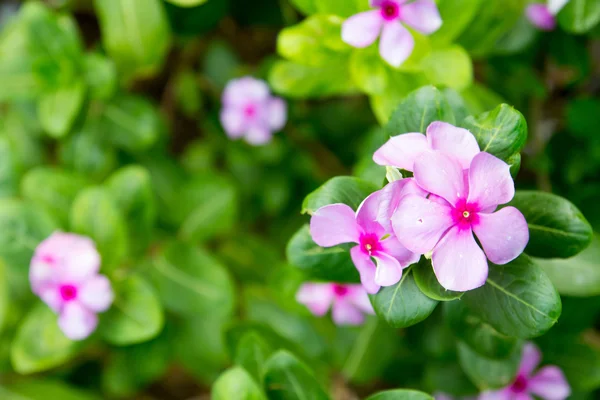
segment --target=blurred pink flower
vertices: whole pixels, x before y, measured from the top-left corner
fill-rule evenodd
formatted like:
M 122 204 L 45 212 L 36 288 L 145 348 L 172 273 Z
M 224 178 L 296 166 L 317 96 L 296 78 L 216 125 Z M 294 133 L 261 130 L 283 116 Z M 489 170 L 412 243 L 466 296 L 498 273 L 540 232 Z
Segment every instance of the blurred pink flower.
M 58 324 L 66 336 L 73 340 L 81 340 L 89 336 L 96 328 L 98 321 L 96 314 L 107 310 L 112 303 L 114 297 L 110 282 L 105 276 L 98 274 L 100 266 L 100 256 L 91 240 L 85 237 L 73 234 L 56 232 L 39 244 L 32 259 L 29 273 L 32 290 L 54 311 L 59 314 Z
M 305 305 L 315 316 L 324 316 L 331 307 L 332 311 L 332 319 L 338 325 L 361 325 L 364 321 L 364 314 L 375 314 L 365 289 L 360 285 L 329 283 L 305 283 L 300 288 L 296 296 L 298 302 Z
M 449 290 L 465 291 L 477 288 L 485 283 L 488 273 L 487 258 L 495 264 L 504 264 L 510 262 L 522 253 L 529 239 L 528 224 L 520 211 L 513 207 L 507 207 L 495 212 L 497 206 L 509 202 L 514 196 L 514 184 L 507 164 L 489 153 L 481 152 L 474 157 L 468 170 L 464 170 L 460 162 L 440 151 L 427 151 L 422 153 L 414 163 L 414 179 L 419 186 L 431 194 L 428 198 L 411 195 L 402 198 L 392 218 L 393 229 L 399 242 L 411 251 L 422 254 L 432 252 L 432 265 L 438 280 L 443 287 Z M 474 238 L 474 232 L 486 253 L 481 250 Z
M 229 81 L 224 90 L 222 98 L 222 109 L 220 115 L 221 123 L 227 135 L 233 139 L 244 137 L 247 142 L 254 145 L 260 145 L 268 143 L 271 139 L 274 132 L 281 130 L 285 125 L 287 118 L 287 105 L 282 99 L 271 95 L 269 88 L 265 82 L 251 77 L 245 77 Z
M 345 243 L 358 243 L 350 251 L 352 259 L 360 274 L 362 284 L 368 293 L 374 294 L 383 286 L 391 286 L 398 282 L 402 275 L 402 269 L 419 260 L 420 256 L 408 250 L 398 242 L 393 233 L 390 222 L 390 218 L 398 203 L 402 197 L 411 194 L 418 196 L 426 196 L 425 192 L 417 186 L 412 179 L 403 179 L 391 183 L 382 189 L 368 196 L 362 203 L 356 213 L 346 204 L 334 204 L 325 206 L 317 210 L 311 218 L 310 229 L 312 238 L 319 246 L 330 247 Z
M 381 147 L 374 154 L 373 159 L 377 164 L 385 166 L 391 166 L 409 171 L 413 171 L 413 167 L 415 162 L 422 153 L 428 150 L 437 150 L 443 152 L 459 161 L 463 169 L 468 169 L 474 156 L 480 152 L 479 146 L 475 138 L 472 133 L 465 129 L 456 127 L 450 124 L 443 122 L 437 121 L 432 123 L 427 127 L 426 136 L 420 133 L 407 133 L 392 137 Z
M 399 67 L 412 53 L 414 46 L 414 40 L 411 34 L 403 25 L 403 23 L 414 29 L 425 34 L 430 34 L 439 29 L 442 24 L 442 20 L 434 0 L 418 0 L 409 2 L 405 0 L 371 0 L 369 4 L 377 9 L 357 14 L 347 19 L 342 26 L 342 37 L 343 41 L 357 48 L 362 48 L 370 46 L 380 36 L 379 50 L 381 57 L 394 67 Z
M 521 361 L 517 376 L 513 382 L 505 388 L 495 391 L 490 391 L 484 392 L 479 396 L 479 400 L 511 400 L 515 399 L 519 400 L 531 399 L 533 394 L 543 400 L 564 400 L 570 395 L 571 389 L 562 372 L 557 366 L 546 366 L 540 369 L 534 375 L 534 371 L 539 364 L 541 359 L 541 355 L 539 349 L 532 343 L 525 343 Z
M 528 6 L 526 10 L 526 14 L 531 23 L 542 30 L 550 31 L 556 28 L 556 16 L 568 2 L 570 0 L 548 0 L 546 4 L 542 3 L 535 3 Z

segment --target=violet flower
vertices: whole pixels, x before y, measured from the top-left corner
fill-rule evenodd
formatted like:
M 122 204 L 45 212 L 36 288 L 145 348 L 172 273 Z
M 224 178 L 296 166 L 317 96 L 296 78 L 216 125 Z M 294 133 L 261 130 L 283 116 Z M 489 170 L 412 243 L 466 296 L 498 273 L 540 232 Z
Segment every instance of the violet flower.
M 556 16 L 568 2 L 570 0 L 548 0 L 547 3 L 537 3 L 531 4 L 527 7 L 526 12 L 527 17 L 533 25 L 542 30 L 549 31 L 556 29 Z

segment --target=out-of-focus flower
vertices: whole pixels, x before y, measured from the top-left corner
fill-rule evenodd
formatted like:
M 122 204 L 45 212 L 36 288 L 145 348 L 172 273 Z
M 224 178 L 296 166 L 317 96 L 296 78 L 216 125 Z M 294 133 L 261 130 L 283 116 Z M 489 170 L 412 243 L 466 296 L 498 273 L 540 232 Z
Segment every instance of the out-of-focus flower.
M 342 40 L 354 47 L 360 48 L 369 47 L 380 35 L 379 49 L 381 57 L 394 67 L 399 67 L 412 53 L 414 46 L 414 40 L 410 32 L 402 25 L 405 24 L 414 29 L 425 34 L 430 34 L 439 29 L 442 24 L 442 20 L 434 0 L 418 0 L 409 2 L 405 0 L 371 0 L 369 4 L 376 9 L 354 15 L 347 19 L 342 26 Z
M 354 285 L 331 283 L 305 283 L 300 288 L 296 296 L 298 302 L 305 305 L 315 316 L 324 316 L 331 307 L 332 311 L 332 319 L 338 325 L 359 325 L 363 323 L 365 318 L 364 314 L 375 314 L 365 290 L 361 285 Z
M 570 0 L 548 0 L 547 3 L 535 3 L 528 6 L 526 10 L 526 14 L 531 23 L 542 30 L 550 31 L 556 28 L 556 16 L 568 2 Z
M 222 109 L 220 113 L 221 123 L 227 135 L 233 139 L 244 138 L 249 144 L 260 145 L 268 143 L 271 139 L 274 133 L 282 129 L 287 121 L 287 105 L 282 99 L 271 95 L 269 88 L 265 82 L 251 77 L 243 77 L 229 82 L 224 90 L 222 98 Z
M 105 276 L 98 274 L 101 262 L 99 254 L 93 242 L 88 238 L 73 234 L 56 232 L 38 245 L 32 259 L 30 269 L 30 281 L 33 292 L 37 295 L 54 311 L 59 314 L 58 324 L 67 337 L 74 340 L 81 340 L 89 336 L 96 328 L 98 322 L 97 313 L 105 311 L 111 306 L 114 297 L 110 282 Z

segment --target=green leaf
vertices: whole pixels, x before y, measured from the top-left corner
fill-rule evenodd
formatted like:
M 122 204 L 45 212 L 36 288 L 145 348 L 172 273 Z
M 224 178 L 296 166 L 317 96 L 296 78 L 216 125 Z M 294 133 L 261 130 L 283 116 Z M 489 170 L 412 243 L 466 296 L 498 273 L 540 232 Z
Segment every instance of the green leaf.
M 154 283 L 163 302 L 168 310 L 183 316 L 213 315 L 228 316 L 233 312 L 235 298 L 233 283 L 225 267 L 216 259 L 202 250 L 194 246 L 180 242 L 171 242 L 154 260 L 152 274 Z
M 600 267 L 598 262 L 600 259 L 600 237 L 594 236 L 591 244 L 587 248 L 577 255 L 567 259 L 536 259 L 536 263 L 542 267 L 560 294 L 570 296 L 583 297 L 600 296 Z
M 284 350 L 277 351 L 267 362 L 264 380 L 264 387 L 268 397 L 271 400 L 301 400 L 305 399 L 318 400 L 328 400 L 329 397 L 317 381 L 308 367 L 289 352 Z
M 70 215 L 70 224 L 72 231 L 88 236 L 94 241 L 102 257 L 102 266 L 105 271 L 110 271 L 121 263 L 128 254 L 128 245 L 127 228 L 122 214 L 118 208 L 115 200 L 107 189 L 99 187 L 92 187 L 79 192 L 72 205 Z
M 237 345 L 234 357 L 234 362 L 245 369 L 252 377 L 258 381 L 261 381 L 265 370 L 265 363 L 274 351 L 273 347 L 257 332 L 253 331 L 249 331 L 242 336 Z
M 460 298 L 465 293 L 448 290 L 442 287 L 438 281 L 431 264 L 431 261 L 424 258 L 422 258 L 418 265 L 413 267 L 412 272 L 416 283 L 421 292 L 430 298 L 437 301 L 451 301 Z
M 291 3 L 300 11 L 304 14 L 309 15 L 317 12 L 318 11 L 317 7 L 316 0 L 291 0 Z
M 252 376 L 244 369 L 240 367 L 232 367 L 219 376 L 214 384 L 211 391 L 211 400 L 228 400 L 232 399 L 247 400 L 266 400 L 261 388 L 254 380 Z
M 425 75 L 432 84 L 445 86 L 459 90 L 465 89 L 471 85 L 473 81 L 473 68 L 471 59 L 468 53 L 460 46 L 455 45 L 447 48 L 434 50 L 421 61 L 422 68 Z
M 577 207 L 567 200 L 554 194 L 534 191 L 517 191 L 514 198 L 509 204 L 520 210 L 524 215 L 529 227 L 530 239 L 525 251 L 529 255 L 542 258 L 566 258 L 576 255 L 589 245 L 593 236 L 592 228 Z
M 99 19 L 104 47 L 110 57 L 114 60 L 124 80 L 128 80 L 134 77 L 151 75 L 160 70 L 170 47 L 171 35 L 167 18 L 162 2 L 158 0 L 95 0 L 94 5 Z
M 207 2 L 209 0 L 167 0 L 168 2 L 180 7 L 195 7 L 203 4 Z
M 557 321 L 562 309 L 560 297 L 550 280 L 540 267 L 534 263 L 532 259 L 523 254 L 513 261 L 505 265 L 498 265 L 490 264 L 488 279 L 484 286 L 465 293 L 462 298 L 466 305 L 480 318 L 504 335 L 522 338 L 530 338 L 542 335 L 552 327 Z
M 362 11 L 365 11 L 371 8 L 368 3 L 361 0 L 326 0 L 328 1 L 313 0 L 316 6 L 318 12 L 324 14 L 333 14 L 338 15 L 344 17 L 349 17 Z
M 373 45 L 365 49 L 358 49 L 353 51 L 350 60 L 349 68 L 353 81 L 361 90 L 370 95 L 378 95 L 384 93 L 388 88 L 389 79 L 388 74 L 388 68 L 378 52 L 378 48 Z
M 431 39 L 434 44 L 450 44 L 468 27 L 475 17 L 483 0 L 439 0 L 437 3 L 442 20 L 446 22 L 442 24 L 439 30 L 431 35 Z M 449 23 L 446 21 L 452 21 Z
M 431 400 L 434 398 L 430 395 L 419 391 L 414 390 L 400 389 L 393 390 L 389 390 L 380 392 L 370 396 L 365 400 Z
M 61 138 L 66 136 L 70 131 L 84 103 L 86 87 L 83 81 L 79 80 L 75 80 L 67 85 L 44 95 L 39 99 L 38 106 L 38 113 L 41 125 L 46 132 L 53 138 Z
M 424 375 L 424 383 L 430 392 L 436 392 L 451 393 L 458 396 L 476 395 L 478 391 L 459 365 L 454 361 L 448 362 L 428 362 L 425 368 Z M 453 347 L 457 346 L 453 342 Z
M 465 119 L 461 125 L 472 132 L 476 138 L 481 150 L 489 153 L 507 162 L 511 157 L 520 152 L 523 148 L 527 139 L 527 124 L 522 114 L 512 107 L 505 104 L 501 104 L 493 110 L 482 114 L 476 117 L 469 117 Z
M 52 399 L 69 400 L 101 400 L 96 395 L 68 385 L 62 382 L 50 380 L 45 380 L 27 379 L 5 386 L 0 386 L 0 397 L 4 400 L 48 400 Z
M 84 67 L 85 81 L 88 86 L 90 95 L 93 99 L 104 100 L 110 99 L 116 92 L 118 85 L 117 72 L 116 67 L 111 59 L 99 53 L 88 53 L 84 55 L 83 63 Z
M 164 321 L 163 309 L 153 288 L 145 280 L 138 276 L 132 275 L 119 282 L 114 282 L 115 299 L 111 308 L 103 317 L 100 328 L 102 336 L 111 344 L 123 346 L 144 342 L 158 335 L 163 327 Z
M 12 365 L 19 374 L 29 374 L 47 370 L 58 366 L 73 358 L 81 346 L 76 342 L 69 339 L 63 334 L 58 325 L 58 316 L 44 304 L 39 303 L 25 316 L 18 329 L 11 347 L 11 357 Z
M 570 33 L 579 34 L 586 33 L 596 26 L 600 21 L 600 3 L 595 0 L 570 0 L 558 16 L 558 21 L 561 27 L 566 31 Z
M 20 169 L 20 160 L 18 160 L 18 154 L 15 153 L 8 137 L 0 136 L 0 197 L 14 197 L 18 194 L 19 182 L 21 173 Z
M 306 224 L 291 238 L 287 245 L 286 252 L 286 257 L 292 265 L 300 269 L 308 276 L 315 279 L 342 282 L 356 283 L 360 282 L 360 277 L 356 268 L 351 258 L 347 247 L 339 246 L 324 248 L 317 245 L 312 239 L 310 232 L 309 225 Z
M 492 326 L 484 322 L 480 318 L 473 314 L 462 301 L 454 301 L 444 304 L 444 316 L 446 321 L 456 336 L 468 344 L 470 348 L 484 357 L 495 359 L 506 358 L 513 352 L 515 348 L 520 346 L 522 342 L 516 338 L 503 335 L 495 330 Z
M 5 324 L 7 321 L 9 316 L 9 310 L 8 306 L 10 302 L 10 291 L 8 279 L 8 275 L 6 267 L 4 261 L 0 261 L 0 332 L 3 332 Z
M 443 121 L 454 124 L 455 122 L 454 116 L 450 105 L 443 94 L 439 90 L 432 86 L 426 86 L 410 93 L 394 112 L 385 128 L 387 133 L 392 136 L 404 133 L 415 132 L 425 133 L 428 126 L 435 121 Z
M 420 291 L 416 284 L 412 271 L 413 267 L 409 267 L 403 271 L 402 279 L 395 285 L 381 288 L 377 294 L 371 296 L 371 300 L 374 309 L 378 317 L 384 320 L 390 325 L 396 328 L 402 328 L 414 325 L 426 319 L 434 310 L 437 306 L 438 302 L 428 297 Z
M 482 391 L 492 389 L 497 389 L 505 387 L 513 381 L 517 373 L 521 357 L 521 347 L 515 347 L 509 357 L 505 359 L 490 359 L 480 355 L 463 342 L 457 342 L 459 362 L 465 373 L 478 388 Z
M 314 191 L 307 195 L 302 204 L 302 214 L 312 214 L 323 206 L 338 203 L 342 203 L 348 205 L 355 210 L 368 195 L 379 189 L 377 186 L 372 183 L 353 177 L 338 176 L 331 179 L 326 182 Z

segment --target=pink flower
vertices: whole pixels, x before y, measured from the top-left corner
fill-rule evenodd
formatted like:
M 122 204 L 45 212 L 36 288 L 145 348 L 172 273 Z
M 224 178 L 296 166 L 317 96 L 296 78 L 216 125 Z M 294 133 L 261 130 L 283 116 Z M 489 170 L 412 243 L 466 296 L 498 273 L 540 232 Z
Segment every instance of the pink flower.
M 506 163 L 488 153 L 481 152 L 474 157 L 468 170 L 464 170 L 459 161 L 439 151 L 428 151 L 421 154 L 414 164 L 414 179 L 421 188 L 431 193 L 429 198 L 411 195 L 401 199 L 392 218 L 393 229 L 400 243 L 411 251 L 418 253 L 432 253 L 432 264 L 438 280 L 443 287 L 449 290 L 466 291 L 482 286 L 487 279 L 488 267 L 486 257 L 495 264 L 506 264 L 522 253 L 529 239 L 528 225 L 524 217 L 515 207 L 506 207 L 494 212 L 498 205 L 508 203 L 514 196 L 514 184 Z M 477 236 L 485 252 L 476 243 L 473 233 Z
M 269 88 L 265 82 L 251 77 L 243 77 L 229 82 L 225 88 L 222 98 L 223 107 L 220 114 L 220 119 L 223 127 L 228 136 L 233 139 L 244 137 L 247 142 L 254 145 L 261 145 L 270 141 L 273 133 L 282 129 L 286 123 L 287 115 L 287 105 L 281 98 L 273 97 L 270 92 Z
M 373 159 L 378 165 L 391 166 L 409 171 L 413 171 L 413 167 L 415 162 L 422 153 L 429 150 L 437 150 L 443 152 L 459 161 L 463 169 L 468 169 L 472 160 L 480 151 L 478 144 L 472 133 L 465 129 L 456 127 L 448 123 L 436 121 L 431 123 L 426 130 L 426 136 L 420 133 L 408 133 L 399 135 L 391 138 L 380 148 L 374 154 Z
M 403 179 L 391 183 L 381 190 L 370 195 L 363 201 L 356 213 L 348 206 L 344 204 L 334 204 L 325 206 L 317 210 L 311 218 L 310 229 L 313 240 L 321 247 L 330 247 L 345 243 L 358 243 L 350 251 L 352 259 L 360 274 L 362 284 L 368 293 L 374 294 L 383 286 L 391 286 L 398 282 L 402 275 L 402 269 L 419 260 L 420 256 L 408 250 L 398 242 L 391 228 L 390 217 L 402 197 L 411 194 L 418 196 L 426 196 L 425 192 L 418 187 L 412 179 Z
M 539 364 L 541 359 L 541 355 L 539 349 L 532 343 L 526 343 L 524 346 L 521 362 L 517 376 L 513 382 L 505 388 L 497 391 L 492 391 L 484 392 L 479 396 L 479 400 L 523 400 L 532 399 L 532 394 L 544 400 L 565 400 L 571 393 L 570 387 L 561 370 L 556 366 L 546 366 L 542 368 L 533 376 L 533 372 Z
M 535 3 L 528 6 L 526 10 L 526 14 L 529 20 L 537 27 L 542 30 L 549 31 L 554 30 L 556 26 L 556 16 L 560 11 L 568 2 L 570 0 L 548 0 L 547 4 L 539 3 Z
M 382 58 L 394 67 L 398 67 L 411 55 L 414 45 L 414 40 L 411 34 L 402 24 L 403 23 L 424 34 L 430 34 L 439 29 L 442 23 L 436 4 L 433 0 L 418 0 L 409 2 L 405 0 L 371 0 L 369 4 L 377 9 L 357 14 L 347 19 L 342 26 L 342 37 L 343 41 L 357 48 L 369 47 L 381 34 L 379 49 Z
M 59 314 L 58 323 L 65 336 L 73 340 L 80 340 L 89 336 L 96 328 L 98 321 L 96 314 L 107 310 L 110 306 L 114 297 L 109 280 L 104 276 L 98 274 L 100 266 L 100 256 L 96 249 L 94 244 L 90 239 L 74 234 L 55 232 L 37 247 L 31 262 L 30 271 L 30 281 L 33 292 L 37 295 L 54 311 Z
M 374 311 L 369 300 L 367 293 L 361 285 L 348 285 L 332 283 L 305 283 L 300 288 L 296 296 L 298 302 L 305 305 L 315 316 L 324 316 L 331 307 L 332 309 L 332 317 L 334 322 L 338 325 L 361 325 L 364 321 L 364 314 L 374 314 Z

